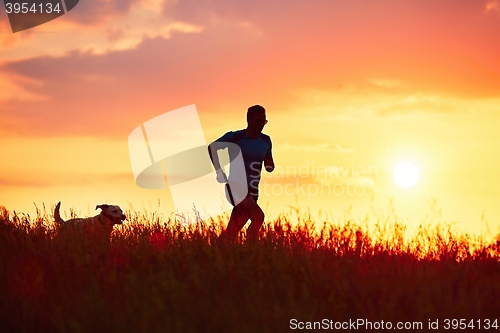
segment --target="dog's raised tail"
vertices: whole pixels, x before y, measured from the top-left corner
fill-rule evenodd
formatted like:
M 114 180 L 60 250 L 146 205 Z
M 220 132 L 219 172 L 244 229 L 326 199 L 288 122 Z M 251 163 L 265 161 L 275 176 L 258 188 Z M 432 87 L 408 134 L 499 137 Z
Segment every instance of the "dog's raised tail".
M 60 211 L 59 213 L 61 202 L 58 202 L 58 203 L 55 208 L 54 214 L 54 218 L 56 222 L 60 224 L 64 224 L 65 221 L 60 217 Z

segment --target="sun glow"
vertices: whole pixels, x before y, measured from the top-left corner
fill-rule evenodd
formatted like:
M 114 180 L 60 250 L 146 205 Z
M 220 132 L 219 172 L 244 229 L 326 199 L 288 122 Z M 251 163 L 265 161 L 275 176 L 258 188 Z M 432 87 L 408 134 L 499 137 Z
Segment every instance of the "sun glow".
M 418 181 L 419 177 L 419 171 L 417 167 L 413 163 L 405 161 L 398 164 L 394 170 L 393 177 L 395 181 L 400 187 L 407 188 L 413 187 Z

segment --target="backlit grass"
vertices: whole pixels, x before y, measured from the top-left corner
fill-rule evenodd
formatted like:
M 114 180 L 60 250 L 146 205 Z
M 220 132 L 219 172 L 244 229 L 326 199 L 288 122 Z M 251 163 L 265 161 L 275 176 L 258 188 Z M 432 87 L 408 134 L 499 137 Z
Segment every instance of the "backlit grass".
M 215 241 L 227 222 L 227 217 L 185 226 L 155 214 L 127 212 L 128 219 L 123 226 L 115 227 L 110 243 L 94 240 L 91 236 L 72 233 L 57 237 L 57 228 L 50 213 L 41 212 L 34 218 L 21 214 L 14 214 L 0 208 L 0 332 L 290 332 L 290 319 L 303 322 L 327 319 L 337 321 L 364 319 L 373 321 L 422 322 L 425 329 L 429 320 L 443 319 L 500 319 L 500 238 L 487 241 L 465 234 L 459 234 L 447 225 L 422 226 L 410 237 L 405 232 L 406 226 L 396 219 L 383 222 L 375 220 L 375 227 L 349 220 L 336 224 L 310 220 L 307 216 L 296 218 L 284 215 L 274 221 L 266 221 L 259 243 L 247 244 L 241 232 L 238 244 L 215 245 Z

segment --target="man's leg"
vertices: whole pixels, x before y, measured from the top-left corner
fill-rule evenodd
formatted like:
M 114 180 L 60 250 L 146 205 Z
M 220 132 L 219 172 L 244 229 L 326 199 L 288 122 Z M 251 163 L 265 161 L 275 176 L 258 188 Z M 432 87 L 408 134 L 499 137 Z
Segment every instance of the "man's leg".
M 258 234 L 261 227 L 264 221 L 264 217 L 265 217 L 264 213 L 257 203 L 258 196 L 248 196 L 249 199 L 247 203 L 248 212 L 251 223 L 248 228 L 247 233 L 247 241 L 253 242 L 258 240 Z
M 247 198 L 233 208 L 229 222 L 227 227 L 225 231 L 221 234 L 220 238 L 221 240 L 236 241 L 239 231 L 241 230 L 248 220 L 248 212 L 246 208 L 246 202 Z

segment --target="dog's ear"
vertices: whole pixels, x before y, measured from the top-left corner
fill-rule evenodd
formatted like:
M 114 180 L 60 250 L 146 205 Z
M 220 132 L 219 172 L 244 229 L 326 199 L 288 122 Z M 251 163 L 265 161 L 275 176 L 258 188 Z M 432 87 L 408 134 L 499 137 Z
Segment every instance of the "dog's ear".
M 108 208 L 108 205 L 106 204 L 101 204 L 103 205 L 98 205 L 96 206 L 96 210 L 100 208 L 101 209 L 103 210 Z

